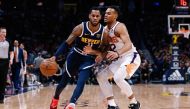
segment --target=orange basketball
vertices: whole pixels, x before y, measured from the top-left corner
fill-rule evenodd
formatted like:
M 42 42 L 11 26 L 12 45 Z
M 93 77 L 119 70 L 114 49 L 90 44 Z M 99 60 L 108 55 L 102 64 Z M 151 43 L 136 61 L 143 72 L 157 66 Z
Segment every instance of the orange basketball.
M 56 62 L 55 61 L 51 61 L 46 59 L 42 61 L 40 65 L 40 69 L 41 73 L 45 76 L 53 76 L 55 73 L 56 75 L 56 73 L 58 70 L 58 66 Z

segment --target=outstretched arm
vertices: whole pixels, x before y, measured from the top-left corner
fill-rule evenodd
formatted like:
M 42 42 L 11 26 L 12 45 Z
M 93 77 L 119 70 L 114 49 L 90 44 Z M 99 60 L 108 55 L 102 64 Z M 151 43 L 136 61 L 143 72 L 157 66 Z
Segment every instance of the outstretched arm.
M 69 35 L 68 39 L 61 44 L 54 55 L 53 58 L 57 58 L 60 54 L 67 53 L 69 49 L 69 46 L 73 43 L 76 38 L 77 37 L 81 35 L 82 31 L 82 24 L 81 24 L 77 26 L 73 29 L 73 30 L 71 34 Z

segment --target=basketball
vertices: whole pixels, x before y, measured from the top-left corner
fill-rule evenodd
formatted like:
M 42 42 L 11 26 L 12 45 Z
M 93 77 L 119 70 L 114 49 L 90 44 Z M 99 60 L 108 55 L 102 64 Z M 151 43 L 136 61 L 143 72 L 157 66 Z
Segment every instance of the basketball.
M 40 65 L 40 69 L 41 73 L 45 76 L 53 76 L 55 73 L 56 75 L 56 73 L 58 70 L 58 66 L 56 62 L 55 61 L 51 61 L 46 59 L 42 61 Z

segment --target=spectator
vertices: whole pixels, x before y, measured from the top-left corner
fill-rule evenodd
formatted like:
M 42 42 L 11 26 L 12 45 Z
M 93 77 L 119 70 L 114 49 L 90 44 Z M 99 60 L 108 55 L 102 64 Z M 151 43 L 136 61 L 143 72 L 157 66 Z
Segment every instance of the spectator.
M 25 59 L 23 49 L 19 48 L 19 43 L 16 39 L 14 42 L 14 47 L 10 48 L 12 49 L 11 52 L 12 56 L 13 54 L 13 58 L 11 58 L 11 60 L 13 63 L 11 67 L 12 75 L 12 80 L 14 85 L 15 91 L 15 93 L 18 93 L 21 87 L 21 81 L 19 75 L 20 77 L 20 71 L 23 64 L 23 67 L 25 67 L 24 57 Z
M 33 63 L 34 71 L 34 72 L 37 77 L 37 81 L 42 82 L 40 83 L 44 83 L 46 78 L 47 77 L 45 77 L 41 74 L 40 67 L 41 62 L 45 59 L 43 58 L 41 53 L 39 52 L 37 57 L 35 58 Z

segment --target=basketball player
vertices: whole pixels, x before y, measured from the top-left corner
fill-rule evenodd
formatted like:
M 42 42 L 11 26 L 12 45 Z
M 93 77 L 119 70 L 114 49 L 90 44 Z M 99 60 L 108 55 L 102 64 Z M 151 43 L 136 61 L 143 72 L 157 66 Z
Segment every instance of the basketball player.
M 113 49 L 113 51 L 108 51 L 106 57 L 108 60 L 112 60 L 112 63 L 106 68 L 97 74 L 97 79 L 99 83 L 101 89 L 108 102 L 108 109 L 119 109 L 114 100 L 112 87 L 108 81 L 109 76 L 113 76 L 113 78 L 116 84 L 120 87 L 121 91 L 122 92 L 123 92 L 130 101 L 129 109 L 138 109 L 140 108 L 140 104 L 136 99 L 134 94 L 130 86 L 125 79 L 125 78 L 130 79 L 132 75 L 133 75 L 140 65 L 141 62 L 140 57 L 136 50 L 136 49 L 130 39 L 126 26 L 122 23 L 118 21 L 117 20 L 119 12 L 119 9 L 115 6 L 111 6 L 106 10 L 105 14 L 104 21 L 107 25 L 105 27 L 105 31 L 108 31 L 110 39 L 110 43 Z M 84 52 L 88 54 L 91 53 L 95 54 L 95 49 L 94 51 L 90 51 L 90 47 L 88 46 L 84 48 Z
M 103 39 L 103 36 L 107 34 L 105 33 L 104 32 L 104 27 L 99 23 L 101 19 L 101 14 L 99 9 L 97 8 L 92 8 L 89 13 L 89 21 L 85 22 L 83 22 L 75 27 L 70 35 L 66 41 L 62 43 L 58 49 L 57 50 L 54 56 L 49 59 L 53 61 L 62 53 L 67 53 L 69 46 L 74 42 L 75 42 L 74 46 L 71 50 L 66 59 L 65 68 L 66 66 L 66 71 L 62 74 L 62 79 L 56 89 L 55 94 L 52 100 L 50 107 L 50 109 L 57 109 L 58 102 L 59 98 L 59 96 L 64 88 L 65 88 L 71 77 L 78 75 L 78 79 L 76 87 L 74 90 L 73 94 L 69 102 L 71 102 L 64 108 L 67 109 L 75 109 L 75 104 L 78 99 L 82 93 L 84 88 L 85 83 L 86 81 L 92 73 L 91 69 L 95 62 L 95 55 L 91 55 L 83 54 L 82 50 L 84 46 L 89 45 L 95 50 L 99 49 L 101 43 Z M 77 74 L 75 73 L 77 70 Z

